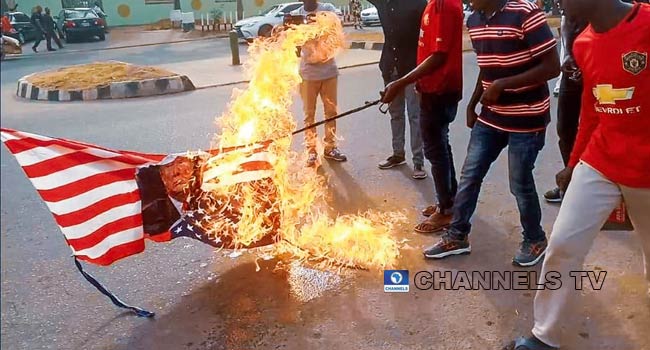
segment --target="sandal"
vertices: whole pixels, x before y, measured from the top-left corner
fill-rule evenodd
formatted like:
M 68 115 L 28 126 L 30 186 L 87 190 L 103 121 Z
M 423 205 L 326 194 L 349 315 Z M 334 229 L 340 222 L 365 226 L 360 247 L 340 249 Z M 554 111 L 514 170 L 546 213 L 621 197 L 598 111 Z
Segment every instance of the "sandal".
M 452 217 L 451 215 L 446 215 L 438 213 L 435 213 L 419 224 L 415 226 L 414 231 L 420 233 L 426 234 L 430 234 L 440 232 L 449 227 Z
M 438 206 L 436 205 L 432 205 L 430 206 L 429 206 L 423 210 L 421 212 L 423 216 L 428 217 L 429 217 L 437 212 L 438 212 Z

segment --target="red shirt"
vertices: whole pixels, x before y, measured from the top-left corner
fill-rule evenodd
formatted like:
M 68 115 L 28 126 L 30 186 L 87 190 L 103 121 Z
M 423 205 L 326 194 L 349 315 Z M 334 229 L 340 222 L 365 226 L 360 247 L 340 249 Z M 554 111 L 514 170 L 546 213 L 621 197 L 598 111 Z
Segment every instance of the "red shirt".
M 569 164 L 574 167 L 580 159 L 587 163 L 613 182 L 630 187 L 650 189 L 650 5 L 636 4 L 630 14 L 615 27 L 607 32 L 597 34 L 590 25 L 576 40 L 573 49 L 576 61 L 583 73 L 584 85 L 581 112 L 578 133 Z
M 435 53 L 447 53 L 447 59 L 444 65 L 431 74 L 420 79 L 417 84 L 419 91 L 425 93 L 445 94 L 452 93 L 458 93 L 459 100 L 462 93 L 462 41 L 463 13 L 461 0 L 430 0 L 422 16 L 420 34 L 418 45 L 417 60 L 418 65 Z

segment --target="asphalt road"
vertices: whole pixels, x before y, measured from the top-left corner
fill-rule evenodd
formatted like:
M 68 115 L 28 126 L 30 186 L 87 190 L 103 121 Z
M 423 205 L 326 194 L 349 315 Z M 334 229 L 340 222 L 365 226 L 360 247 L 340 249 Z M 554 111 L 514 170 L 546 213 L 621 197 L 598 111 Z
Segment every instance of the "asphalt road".
M 167 244 L 150 243 L 145 252 L 105 268 L 87 267 L 123 300 L 158 312 L 154 320 L 141 319 L 122 312 L 85 282 L 75 269 L 70 252 L 52 218 L 12 156 L 1 147 L 1 209 L 2 349 L 456 349 L 497 349 L 506 340 L 528 332 L 532 323 L 532 291 L 419 291 L 398 295 L 383 293 L 383 275 L 367 271 L 347 271 L 321 295 L 307 302 L 299 298 L 309 284 L 305 271 L 273 272 L 273 262 L 262 263 L 262 270 L 255 273 L 255 263 L 248 254 L 234 260 L 198 242 L 183 238 Z M 117 58 L 133 63 L 156 64 L 221 54 L 228 46 L 208 41 L 98 52 L 82 55 L 57 55 L 1 63 L 1 125 L 5 127 L 41 134 L 80 140 L 114 148 L 153 152 L 174 152 L 207 147 L 212 134 L 218 131 L 213 121 L 229 102 L 233 87 L 214 88 L 171 96 L 117 101 L 74 103 L 37 103 L 14 99 L 15 81 L 22 75 L 56 66 Z M 417 181 L 410 179 L 410 167 L 380 172 L 375 165 L 391 152 L 388 118 L 372 108 L 340 121 L 341 147 L 351 159 L 346 164 L 325 164 L 322 171 L 330 177 L 331 206 L 340 213 L 354 213 L 368 209 L 405 210 L 411 222 L 398 230 L 397 237 L 409 239 L 412 249 L 403 249 L 399 267 L 411 270 L 513 270 L 510 260 L 521 238 L 515 202 L 507 187 L 507 156 L 501 155 L 485 181 L 474 223 L 472 255 L 434 262 L 423 261 L 420 251 L 434 239 L 413 233 L 410 228 L 420 219 L 417 211 L 433 201 L 432 179 Z M 632 233 L 610 232 L 601 234 L 587 260 L 587 269 L 601 268 L 609 272 L 603 291 L 585 291 L 584 306 L 567 333 L 567 349 L 650 349 L 650 303 L 645 299 L 640 250 Z M 340 111 L 350 109 L 376 97 L 382 85 L 376 66 L 343 70 L 339 82 Z M 552 186 L 554 175 L 561 165 L 553 123 L 535 173 L 540 194 Z M 461 112 L 452 127 L 452 140 L 457 169 L 462 164 L 469 134 Z M 477 72 L 472 55 L 465 55 L 466 97 L 470 94 Z M 559 208 L 544 204 L 544 226 L 548 233 Z M 293 106 L 294 115 L 299 116 L 300 102 Z M 302 138 L 297 137 L 293 147 L 301 148 Z

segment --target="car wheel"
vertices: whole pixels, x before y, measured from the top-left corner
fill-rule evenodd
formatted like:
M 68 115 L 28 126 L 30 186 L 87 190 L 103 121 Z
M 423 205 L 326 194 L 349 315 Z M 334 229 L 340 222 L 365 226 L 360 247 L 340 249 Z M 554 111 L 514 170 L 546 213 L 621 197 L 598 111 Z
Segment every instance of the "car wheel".
M 105 41 L 106 38 L 104 33 L 103 33 L 99 35 L 99 40 L 101 41 Z
M 65 31 L 63 32 L 64 36 L 64 40 L 67 42 L 65 43 L 71 43 L 73 41 L 71 35 Z
M 261 37 L 270 37 L 272 33 L 273 29 L 273 28 L 271 25 L 265 24 L 258 30 L 258 35 Z

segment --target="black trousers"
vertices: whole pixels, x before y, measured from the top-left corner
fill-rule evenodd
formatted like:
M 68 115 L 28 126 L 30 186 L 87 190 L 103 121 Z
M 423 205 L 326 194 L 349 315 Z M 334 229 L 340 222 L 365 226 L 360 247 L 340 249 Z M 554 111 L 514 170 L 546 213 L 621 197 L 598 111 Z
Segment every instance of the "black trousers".
M 559 148 L 565 166 L 567 165 L 574 145 L 578 128 L 579 117 L 581 108 L 581 101 L 583 86 L 582 81 L 575 81 L 568 78 L 567 74 L 563 74 L 561 82 L 558 104 L 558 110 L 557 131 L 559 138 Z
M 50 49 L 52 48 L 51 43 L 52 38 L 59 48 L 63 48 L 63 46 L 55 30 L 50 32 L 47 32 L 46 35 L 47 48 Z

